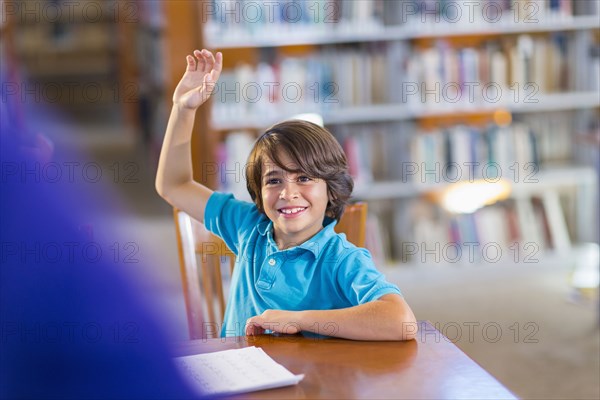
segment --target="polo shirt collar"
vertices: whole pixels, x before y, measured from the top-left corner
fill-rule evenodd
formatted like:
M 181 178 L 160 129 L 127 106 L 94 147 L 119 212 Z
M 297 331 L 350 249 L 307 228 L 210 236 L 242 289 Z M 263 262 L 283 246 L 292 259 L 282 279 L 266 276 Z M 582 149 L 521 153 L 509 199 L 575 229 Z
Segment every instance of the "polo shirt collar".
M 334 218 L 325 217 L 323 229 L 310 239 L 300 245 L 293 248 L 298 248 L 310 251 L 318 259 L 320 253 L 324 248 L 330 238 L 336 235 L 334 228 L 337 222 Z M 266 218 L 258 224 L 257 229 L 260 235 L 267 237 L 267 240 L 273 240 L 272 234 L 273 230 L 273 222 Z
M 265 236 L 270 229 L 272 232 L 272 221 L 265 217 L 258 225 L 257 228 L 260 235 Z

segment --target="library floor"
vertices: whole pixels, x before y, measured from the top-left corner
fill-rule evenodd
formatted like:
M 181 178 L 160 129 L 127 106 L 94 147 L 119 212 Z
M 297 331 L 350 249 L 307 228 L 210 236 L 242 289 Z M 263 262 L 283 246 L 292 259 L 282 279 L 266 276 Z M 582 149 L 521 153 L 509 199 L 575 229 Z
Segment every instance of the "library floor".
M 441 268 L 437 266 L 413 268 L 386 267 L 384 271 L 389 279 L 400 286 L 418 319 L 430 321 L 472 358 L 522 399 L 600 399 L 600 350 L 599 309 L 595 302 L 575 299 L 569 284 L 570 266 L 560 262 L 532 265 Z M 132 162 L 139 166 L 138 183 L 121 182 L 113 187 L 120 198 L 126 213 L 114 216 L 125 236 L 138 243 L 140 266 L 147 268 L 142 272 L 156 277 L 153 290 L 159 303 L 177 322 L 166 328 L 175 339 L 186 339 L 187 332 L 184 307 L 179 278 L 178 261 L 171 210 L 154 192 L 152 163 L 131 135 L 114 127 L 87 125 L 78 128 L 76 142 L 89 151 L 92 158 L 103 165 Z

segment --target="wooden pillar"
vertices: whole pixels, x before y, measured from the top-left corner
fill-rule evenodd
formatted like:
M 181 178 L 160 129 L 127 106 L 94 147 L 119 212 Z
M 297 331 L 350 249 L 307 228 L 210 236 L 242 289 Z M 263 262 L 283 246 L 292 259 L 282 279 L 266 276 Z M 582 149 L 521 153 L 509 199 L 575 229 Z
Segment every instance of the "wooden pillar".
M 137 130 L 140 126 L 139 101 L 137 86 L 139 83 L 139 70 L 137 66 L 137 62 L 144 62 L 135 60 L 136 54 L 136 30 L 139 29 L 139 23 L 136 25 L 120 14 L 116 22 L 117 40 L 118 44 L 117 49 L 117 79 L 118 85 L 119 101 L 123 111 L 124 122 L 129 126 Z
M 165 95 L 168 113 L 172 104 L 172 95 L 186 68 L 186 55 L 191 54 L 193 50 L 203 48 L 202 21 L 200 12 L 203 3 L 189 0 L 171 0 L 163 3 L 166 20 L 165 28 L 164 55 L 165 73 L 167 78 Z M 200 107 L 197 111 L 192 138 L 192 154 L 194 179 L 199 182 L 211 188 L 216 188 L 217 176 L 216 172 L 217 168 L 215 155 L 216 141 L 216 133 L 210 129 L 210 101 Z

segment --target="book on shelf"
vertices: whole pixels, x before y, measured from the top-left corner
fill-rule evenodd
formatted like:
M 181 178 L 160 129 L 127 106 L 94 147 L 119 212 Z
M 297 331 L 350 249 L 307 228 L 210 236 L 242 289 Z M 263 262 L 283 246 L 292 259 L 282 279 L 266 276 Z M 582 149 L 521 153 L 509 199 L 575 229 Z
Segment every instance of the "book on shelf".
M 386 234 L 385 229 L 382 225 L 379 218 L 375 215 L 371 213 L 367 217 L 365 241 L 365 247 L 369 250 L 376 265 L 382 266 L 386 263 L 390 252 L 389 247 L 388 235 Z
M 564 213 L 563 213 L 558 194 L 556 191 L 546 191 L 543 195 L 542 200 L 544 209 L 546 210 L 546 223 L 548 227 L 549 237 L 552 247 L 559 252 L 567 252 L 572 249 L 571 241 L 566 222 Z
M 536 220 L 532 202 L 529 198 L 517 198 L 514 202 L 519 225 L 518 227 L 520 234 L 521 242 L 526 243 L 532 243 L 539 244 L 541 243 L 542 235 L 539 229 L 539 225 Z
M 349 173 L 353 177 L 355 185 L 361 185 L 373 180 L 370 165 L 372 165 L 372 159 L 368 156 L 372 153 L 367 150 L 372 147 L 368 137 L 364 135 L 353 135 L 345 138 L 342 142 L 343 149 L 348 161 Z
M 510 225 L 506 222 L 508 212 L 502 206 L 489 206 L 479 210 L 474 214 L 475 224 L 475 228 L 478 233 L 479 239 L 481 243 L 498 243 L 502 248 L 506 248 L 512 240 L 516 240 L 516 237 L 512 235 L 514 231 Z
M 548 222 L 548 214 L 550 214 L 550 210 L 546 211 L 544 204 L 541 198 L 537 196 L 531 198 L 536 224 L 536 228 L 540 233 L 540 246 L 544 248 L 555 248 L 552 241 L 552 235 L 551 228 Z M 557 211 L 561 212 L 560 207 Z
M 250 201 L 251 199 L 246 186 L 246 176 L 245 169 L 247 164 L 247 160 L 254 143 L 255 138 L 252 133 L 244 131 L 236 131 L 228 134 L 224 142 L 219 145 L 217 164 L 216 168 L 210 168 L 218 173 L 220 178 L 216 181 L 220 184 L 218 190 L 233 194 L 236 199 Z

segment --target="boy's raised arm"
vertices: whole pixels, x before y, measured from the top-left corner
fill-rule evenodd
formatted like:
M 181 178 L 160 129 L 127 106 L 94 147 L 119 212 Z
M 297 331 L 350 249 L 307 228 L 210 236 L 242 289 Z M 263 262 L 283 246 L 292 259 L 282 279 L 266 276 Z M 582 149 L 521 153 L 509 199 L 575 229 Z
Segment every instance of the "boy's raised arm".
M 209 98 L 222 70 L 222 54 L 218 52 L 215 57 L 210 51 L 204 49 L 201 51 L 195 50 L 193 55 L 187 55 L 187 68 L 173 95 L 173 106 L 167 126 L 159 161 L 155 185 L 159 195 L 172 205 L 184 211 L 199 221 L 203 221 L 205 206 L 212 192 L 210 189 L 193 180 L 193 176 L 191 152 L 191 139 L 196 110 L 201 105 Z

